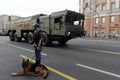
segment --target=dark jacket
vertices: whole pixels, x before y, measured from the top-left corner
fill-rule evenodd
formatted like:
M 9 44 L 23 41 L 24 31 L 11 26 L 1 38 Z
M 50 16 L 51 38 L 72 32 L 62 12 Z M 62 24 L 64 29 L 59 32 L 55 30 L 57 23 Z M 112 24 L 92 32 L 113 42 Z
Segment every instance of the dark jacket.
M 34 33 L 33 37 L 33 41 L 37 46 L 38 44 L 40 39 L 42 39 L 42 31 L 40 30 L 35 30 Z

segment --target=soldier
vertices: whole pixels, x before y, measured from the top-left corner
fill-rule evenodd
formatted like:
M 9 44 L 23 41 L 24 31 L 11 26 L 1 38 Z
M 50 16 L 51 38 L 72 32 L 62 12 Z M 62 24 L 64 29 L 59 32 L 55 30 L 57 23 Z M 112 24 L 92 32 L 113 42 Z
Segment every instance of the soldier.
M 35 25 L 34 23 L 34 30 L 33 41 L 33 45 L 35 49 L 36 63 L 37 64 L 41 64 L 41 58 L 42 44 L 42 31 L 40 30 L 40 26 L 37 22 Z

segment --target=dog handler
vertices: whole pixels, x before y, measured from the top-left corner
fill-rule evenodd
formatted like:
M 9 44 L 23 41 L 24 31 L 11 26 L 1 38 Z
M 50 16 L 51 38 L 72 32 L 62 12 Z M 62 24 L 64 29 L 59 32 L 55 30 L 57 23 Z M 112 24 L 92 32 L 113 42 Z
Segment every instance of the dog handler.
M 35 49 L 36 63 L 37 64 L 41 64 L 41 58 L 42 44 L 42 31 L 40 29 L 40 24 L 36 23 L 34 25 L 34 30 L 33 41 L 33 45 Z

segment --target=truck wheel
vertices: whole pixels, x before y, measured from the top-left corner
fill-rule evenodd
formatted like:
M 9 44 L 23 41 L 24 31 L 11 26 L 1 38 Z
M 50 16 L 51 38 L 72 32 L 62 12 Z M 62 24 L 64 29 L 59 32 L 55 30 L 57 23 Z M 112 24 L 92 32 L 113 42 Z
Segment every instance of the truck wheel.
M 10 41 L 14 41 L 15 40 L 14 37 L 13 33 L 11 32 L 10 31 L 9 36 Z
M 42 34 L 42 44 L 43 46 L 47 46 L 48 44 L 48 37 L 46 33 L 44 31 Z
M 33 33 L 29 32 L 31 33 L 28 33 L 27 38 L 27 42 L 31 44 L 33 43 Z
M 14 38 L 16 42 L 20 42 L 21 40 L 21 38 L 17 36 L 16 32 L 14 35 Z

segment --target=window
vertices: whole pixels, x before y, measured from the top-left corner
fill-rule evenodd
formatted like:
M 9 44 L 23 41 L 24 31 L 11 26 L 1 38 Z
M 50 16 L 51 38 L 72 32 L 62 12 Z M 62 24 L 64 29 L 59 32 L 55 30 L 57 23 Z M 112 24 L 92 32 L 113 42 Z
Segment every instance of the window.
M 96 18 L 95 21 L 96 24 L 99 23 L 99 18 Z
M 102 23 L 105 23 L 105 17 L 102 17 Z
M 110 33 L 114 33 L 116 31 L 114 29 L 110 29 Z
M 111 2 L 111 10 L 115 9 L 115 5 L 116 7 L 115 3 L 116 2 Z
M 119 9 L 120 7 L 120 0 L 119 1 Z
M 95 8 L 96 12 L 100 11 L 99 10 L 99 5 L 96 5 Z
M 119 28 L 118 33 L 120 33 L 120 29 Z
M 102 11 L 105 11 L 106 9 L 106 3 L 103 3 L 102 6 Z
M 120 14 L 119 17 L 118 22 L 120 22 Z
M 11 16 L 9 16 L 8 19 L 8 21 L 11 21 Z
M 59 23 L 61 18 L 62 17 L 59 17 L 54 19 L 54 23 Z
M 79 21 L 74 21 L 73 24 L 75 25 L 79 25 Z
M 90 12 L 90 10 L 88 6 L 84 11 L 85 11 L 85 14 L 89 14 Z
M 57 30 L 60 30 L 61 28 L 61 21 L 62 17 L 56 17 L 58 18 L 54 18 L 54 22 L 55 26 L 53 27 Z
M 114 22 L 114 16 L 111 16 L 110 18 L 110 22 Z

